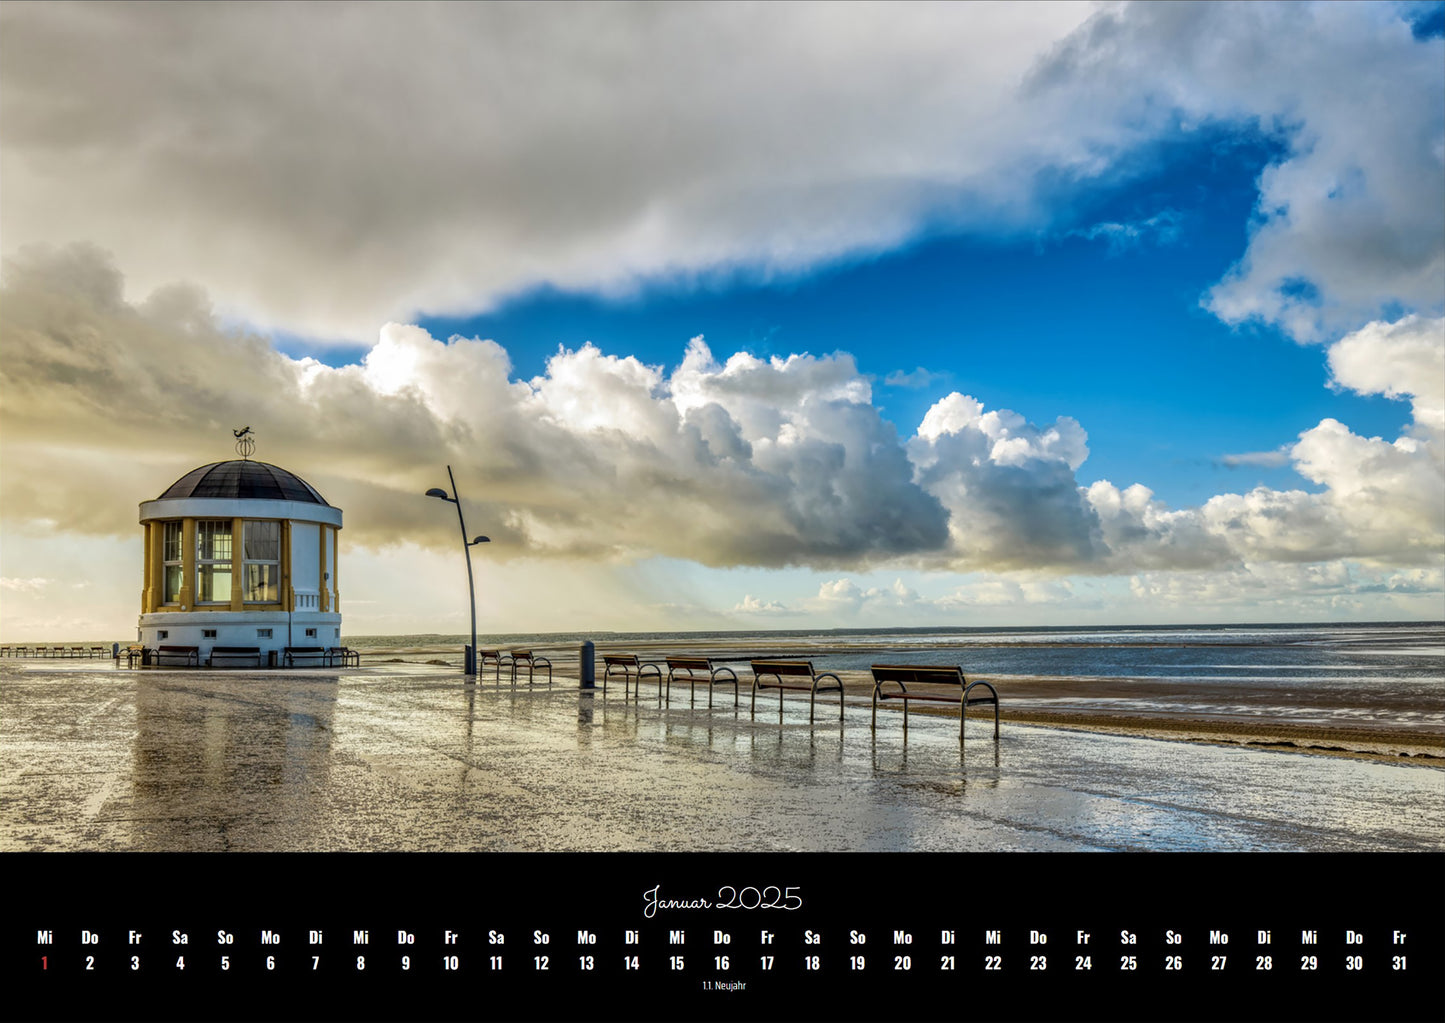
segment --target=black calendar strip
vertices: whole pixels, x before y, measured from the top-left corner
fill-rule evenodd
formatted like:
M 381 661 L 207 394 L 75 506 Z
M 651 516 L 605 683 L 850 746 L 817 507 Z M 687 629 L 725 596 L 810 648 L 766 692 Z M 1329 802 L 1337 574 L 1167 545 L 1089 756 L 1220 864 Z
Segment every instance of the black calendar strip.
M 867 855 L 838 854 L 656 855 L 60 855 L 5 856 L 9 876 L 27 878 L 5 928 L 5 984 L 42 1019 L 284 1019 L 533 1019 L 798 1019 L 883 1019 L 1100 1019 L 1439 1020 L 1445 1017 L 1445 857 L 1437 855 Z

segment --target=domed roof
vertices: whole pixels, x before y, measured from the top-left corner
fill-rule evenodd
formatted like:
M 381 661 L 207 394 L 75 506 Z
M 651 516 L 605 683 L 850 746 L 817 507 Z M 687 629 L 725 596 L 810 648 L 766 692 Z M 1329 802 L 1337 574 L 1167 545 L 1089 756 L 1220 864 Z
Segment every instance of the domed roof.
M 197 467 L 179 479 L 160 495 L 160 500 L 198 498 L 280 500 L 313 503 L 329 507 L 328 503 L 313 487 L 291 472 L 271 464 L 252 460 L 231 460 Z

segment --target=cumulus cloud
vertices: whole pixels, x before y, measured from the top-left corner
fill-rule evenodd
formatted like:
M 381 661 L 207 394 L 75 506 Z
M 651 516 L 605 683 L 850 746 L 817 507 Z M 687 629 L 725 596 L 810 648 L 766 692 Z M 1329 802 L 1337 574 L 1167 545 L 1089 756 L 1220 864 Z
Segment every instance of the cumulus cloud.
M 506 352 L 491 340 L 454 338 L 444 342 L 415 327 L 388 323 L 361 364 L 336 368 L 283 356 L 258 338 L 219 328 L 202 292 L 170 286 L 138 306 L 125 302 L 119 271 L 93 248 L 34 252 L 7 262 L 0 311 L 6 517 L 85 532 L 132 536 L 136 501 L 154 495 L 193 465 L 231 457 L 229 429 L 251 423 L 261 439 L 257 455 L 297 471 L 347 512 L 351 542 L 451 544 L 450 526 L 421 495 L 453 464 L 476 527 L 492 536 L 495 551 L 628 558 L 661 553 L 710 565 L 853 564 L 938 549 L 948 537 L 944 509 L 918 486 L 894 429 L 870 402 L 870 388 L 848 355 L 797 355 L 765 361 L 739 353 L 720 365 L 698 337 L 674 374 L 590 347 L 559 351 L 536 380 L 513 381 Z
M 538 283 L 603 290 L 625 288 L 640 277 L 725 271 L 790 272 L 847 254 L 891 247 L 943 213 L 1012 224 L 1035 217 L 1024 178 L 998 171 L 1032 164 L 1047 120 L 1006 101 L 1012 85 L 1041 51 L 1077 25 L 1088 11 L 1063 3 L 1020 7 L 589 4 L 581 7 L 298 3 L 290 5 L 6 5 L 0 12 L 0 115 L 6 130 L 0 201 L 8 245 L 88 239 L 118 254 L 142 293 L 180 275 L 205 280 L 225 307 L 296 331 L 363 338 L 388 319 L 483 308 L 498 297 Z
M 515 380 L 505 348 L 489 339 L 438 339 L 414 326 L 387 324 L 361 363 L 339 367 L 281 355 L 260 338 L 219 326 L 203 291 L 169 285 L 137 305 L 125 300 L 120 273 L 101 252 L 82 247 L 31 252 L 6 262 L 0 297 L 0 450 L 5 462 L 4 520 L 89 535 L 135 536 L 135 506 L 197 464 L 231 457 L 229 430 L 250 423 L 261 437 L 257 455 L 299 472 L 346 512 L 349 542 L 374 547 L 411 543 L 442 550 L 456 543 L 452 525 L 422 494 L 455 467 L 473 528 L 494 538 L 491 555 L 634 561 L 659 555 L 714 566 L 803 566 L 857 570 L 892 564 L 934 569 L 1119 574 L 1358 559 L 1402 569 L 1438 566 L 1445 537 L 1445 484 L 1440 417 L 1442 321 L 1415 317 L 1363 327 L 1330 349 L 1336 384 L 1411 401 L 1413 425 L 1396 440 L 1360 437 L 1332 418 L 1301 434 L 1288 453 L 1294 468 L 1316 488 L 1217 495 L 1198 508 L 1170 509 L 1145 486 L 1079 478 L 1089 450 L 1084 427 L 1067 415 L 1041 425 L 956 392 L 936 402 L 905 441 L 874 405 L 870 383 L 847 353 L 717 357 L 696 337 L 673 373 L 589 346 L 559 350 L 536 379 Z M 838 610 L 915 600 L 906 587 L 872 593 L 843 578 L 826 585 L 814 600 Z M 746 614 L 778 611 L 763 599 L 738 606 Z
M 1391 398 L 1409 398 L 1416 426 L 1435 435 L 1445 434 L 1445 319 L 1427 317 L 1415 314 L 1393 323 L 1380 321 L 1372 322 L 1346 336 L 1330 348 L 1328 358 L 1334 383 L 1362 394 L 1382 394 Z
M 951 549 L 962 562 L 972 567 L 1009 568 L 1049 564 L 1072 566 L 1087 564 L 1098 557 L 1093 517 L 1080 498 L 1075 472 L 1087 457 L 1087 434 L 1075 420 L 1064 416 L 1042 429 L 1009 410 L 986 411 L 977 399 L 954 392 L 929 408 L 908 448 L 920 485 L 948 508 Z
M 1217 494 L 1199 508 L 1170 512 L 1140 485 L 1121 491 L 1103 480 L 1088 487 L 1087 500 L 1099 517 L 1111 561 L 1121 565 L 1198 568 L 1266 563 L 1311 563 L 1350 558 L 1395 565 L 1437 565 L 1445 549 L 1445 374 L 1445 321 L 1412 315 L 1393 323 L 1374 322 L 1344 337 L 1328 350 L 1335 385 L 1411 401 L 1412 423 L 1395 441 L 1360 436 L 1332 417 L 1301 433 L 1286 454 L 1297 473 L 1320 488 L 1316 491 L 1257 488 L 1245 494 Z
M 1230 323 L 1258 316 L 1310 339 L 1340 323 L 1352 328 L 1390 302 L 1438 312 L 1442 289 L 1442 41 L 1416 39 L 1393 5 L 1130 5 L 738 5 L 106 4 L 8 4 L 0 8 L 0 175 L 7 246 L 91 240 L 118 254 L 140 295 L 180 277 L 205 281 L 222 308 L 252 322 L 314 335 L 367 339 L 383 321 L 478 310 L 534 284 L 615 292 L 650 278 L 800 272 L 841 257 L 884 250 L 941 227 L 1028 232 L 1075 228 L 1054 202 L 1060 183 L 1108 180 L 1140 145 L 1205 124 L 1260 128 L 1281 137 L 1288 153 L 1265 173 L 1248 252 L 1207 300 Z M 1167 236 L 1172 224 L 1166 219 L 1093 226 L 1111 245 Z
M 780 602 L 776 601 L 766 601 L 747 593 L 742 600 L 732 608 L 733 613 L 748 615 L 781 616 L 786 615 L 795 615 L 800 613 L 790 609 Z

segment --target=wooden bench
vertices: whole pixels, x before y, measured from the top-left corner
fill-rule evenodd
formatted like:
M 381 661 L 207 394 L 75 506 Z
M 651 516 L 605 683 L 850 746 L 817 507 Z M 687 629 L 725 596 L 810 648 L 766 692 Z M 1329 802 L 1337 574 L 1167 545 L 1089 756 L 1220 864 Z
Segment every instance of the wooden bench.
M 248 659 L 254 660 L 254 667 L 261 667 L 262 652 L 259 647 L 213 646 L 207 661 L 208 667 L 218 667 L 216 662 L 218 658 L 225 660 Z
M 348 647 L 333 647 L 327 649 L 326 653 L 328 665 L 332 666 L 353 667 L 360 667 L 360 652 Z
M 836 692 L 839 696 L 839 721 L 843 722 L 844 702 L 844 692 L 841 680 L 832 672 L 819 673 L 815 671 L 810 660 L 752 660 L 750 664 L 754 675 L 752 695 L 752 716 L 755 716 L 757 691 L 772 688 L 779 690 L 779 721 L 781 725 L 783 710 L 783 689 L 810 692 L 810 724 L 814 721 L 816 697 L 819 693 Z M 773 683 L 763 683 L 763 677 L 772 677 L 777 680 Z M 824 684 L 826 679 L 832 679 L 832 685 Z M 800 681 L 784 681 L 795 679 Z
M 994 708 L 995 740 L 999 738 L 999 706 L 997 692 L 991 683 L 984 681 L 967 682 L 961 667 L 910 665 L 873 665 L 871 669 L 874 681 L 872 716 L 872 728 L 876 732 L 877 707 L 880 700 L 897 699 L 903 701 L 905 736 L 908 728 L 908 706 L 911 699 L 957 704 L 960 709 L 960 747 L 964 742 L 964 727 L 968 707 L 977 704 L 992 703 Z M 958 693 L 907 689 L 908 684 L 958 687 Z M 989 695 L 971 697 L 972 690 L 981 686 L 987 689 Z M 897 685 L 897 691 L 884 691 L 886 685 Z
M 158 665 L 162 664 L 166 658 L 174 658 L 183 659 L 188 666 L 199 666 L 199 646 L 159 645 L 155 651 L 155 660 Z
M 485 663 L 490 659 L 496 666 L 496 684 L 500 688 L 500 672 L 504 655 L 499 649 L 477 649 L 476 654 L 476 661 L 478 677 L 480 677 L 484 670 Z
M 319 662 L 320 666 L 330 666 L 330 660 L 325 648 L 318 646 L 295 647 L 289 646 L 283 648 L 283 662 L 286 667 L 294 667 L 297 658 L 308 659 L 313 659 Z
M 125 654 L 127 662 L 127 668 L 134 669 L 138 662 L 144 664 L 145 660 L 146 650 L 142 645 L 136 644 L 129 644 L 126 649 Z
M 528 687 L 532 687 L 535 668 L 539 666 L 547 668 L 547 686 L 551 686 L 553 682 L 552 675 L 552 666 L 549 659 L 540 655 L 535 655 L 530 649 L 513 649 L 508 652 L 508 658 L 511 664 L 512 688 L 516 688 L 517 673 L 519 665 L 525 664 L 528 670 Z
M 665 658 L 669 670 L 666 681 L 666 689 L 667 701 L 670 706 L 670 686 L 678 672 L 687 672 L 690 690 L 690 707 L 695 706 L 695 683 L 700 680 L 692 673 L 699 671 L 708 672 L 708 708 L 713 706 L 713 686 L 731 684 L 734 689 L 736 709 L 739 702 L 738 679 L 734 671 L 723 665 L 714 666 L 712 659 L 705 656 L 684 656 L 669 656 Z M 661 703 L 662 689 L 659 693 Z
M 650 670 L 656 677 L 661 691 L 663 680 L 661 670 L 656 662 L 641 662 L 636 654 L 603 654 L 605 668 L 603 678 L 603 693 L 607 692 L 607 683 L 611 673 L 615 670 L 621 670 L 624 676 L 624 699 L 628 699 L 631 679 L 635 676 L 639 684 L 638 695 L 640 699 L 640 683 L 643 676 Z

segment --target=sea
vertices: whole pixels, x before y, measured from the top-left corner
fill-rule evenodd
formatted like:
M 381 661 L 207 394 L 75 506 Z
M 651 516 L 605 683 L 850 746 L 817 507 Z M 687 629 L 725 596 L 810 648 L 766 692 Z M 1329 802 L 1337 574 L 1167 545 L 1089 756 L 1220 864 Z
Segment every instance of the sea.
M 1320 723 L 1342 724 L 1391 714 L 1397 724 L 1414 729 L 1445 731 L 1445 622 L 1391 622 L 1074 627 L 958 628 L 929 627 L 874 629 L 536 633 L 478 634 L 481 648 L 529 648 L 552 655 L 574 655 L 585 640 L 599 652 L 636 652 L 658 658 L 668 653 L 704 655 L 741 664 L 752 658 L 808 657 L 819 671 L 865 670 L 874 663 L 917 663 L 961 666 L 967 675 L 1003 683 L 1012 678 L 1075 680 L 1146 680 L 1159 686 L 1208 687 L 1215 710 L 1235 692 L 1242 700 L 1238 710 L 1248 716 L 1288 710 L 1298 721 L 1303 704 L 1324 715 Z M 396 661 L 461 667 L 467 635 L 429 634 L 344 636 L 343 643 L 362 652 L 365 663 Z
M 1148 680 L 1157 684 L 1208 685 L 1217 699 L 1236 690 L 1256 713 L 1299 705 L 1306 694 L 1310 706 L 1329 705 L 1328 718 L 1335 723 L 1374 716 L 1374 708 L 1384 699 L 1407 727 L 1445 730 L 1445 622 L 1395 622 L 1098 627 L 925 628 L 747 631 L 550 633 L 480 634 L 478 646 L 572 653 L 586 640 L 598 651 L 697 654 L 740 663 L 755 657 L 807 657 L 819 671 L 864 670 L 876 662 L 960 665 L 968 676 L 1003 681 L 1013 678 Z M 352 636 L 345 641 L 371 658 L 434 661 L 461 666 L 466 635 Z

